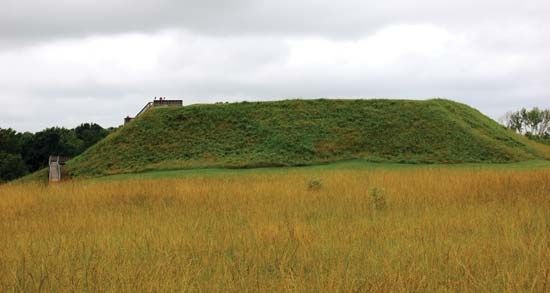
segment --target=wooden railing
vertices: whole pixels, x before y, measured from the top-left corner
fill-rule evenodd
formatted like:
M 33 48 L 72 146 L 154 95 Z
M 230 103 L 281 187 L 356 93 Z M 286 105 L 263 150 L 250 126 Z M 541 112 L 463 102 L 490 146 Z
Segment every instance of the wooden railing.
M 156 100 L 152 102 L 149 102 L 137 113 L 135 117 L 139 116 L 148 110 L 153 107 L 164 106 L 183 106 L 183 104 L 182 100 Z
M 156 100 L 153 102 L 153 106 L 183 106 L 183 104 L 182 100 Z
M 137 113 L 135 117 L 131 117 L 127 116 L 124 120 L 124 124 L 126 124 L 134 119 L 138 117 L 150 109 L 154 107 L 169 106 L 183 106 L 183 101 L 181 100 L 166 100 L 162 99 L 164 100 L 154 100 L 153 102 L 149 102 Z
M 69 159 L 70 161 L 70 157 L 64 156 L 58 156 L 50 155 L 49 158 L 49 164 L 53 163 L 57 163 L 61 165 L 64 165 Z
M 145 112 L 152 107 L 153 107 L 153 102 L 149 102 L 141 109 L 142 110 L 138 112 L 135 117 L 137 117 Z

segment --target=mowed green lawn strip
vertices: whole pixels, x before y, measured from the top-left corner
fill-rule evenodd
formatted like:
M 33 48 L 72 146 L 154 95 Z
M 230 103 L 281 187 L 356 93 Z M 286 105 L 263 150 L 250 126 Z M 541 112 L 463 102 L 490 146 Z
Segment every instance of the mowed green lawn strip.
M 503 163 L 499 164 L 481 163 L 447 164 L 410 164 L 388 163 L 374 163 L 364 160 L 353 160 L 320 165 L 297 167 L 274 167 L 242 169 L 209 168 L 176 170 L 161 170 L 138 173 L 112 175 L 110 176 L 99 177 L 93 180 L 127 180 L 176 178 L 195 177 L 220 177 L 233 176 L 252 175 L 277 174 L 293 172 L 306 172 L 310 174 L 323 173 L 340 170 L 351 170 L 366 171 L 370 170 L 417 169 L 496 169 L 523 170 L 550 169 L 550 161 L 540 160 L 535 160 L 512 163 Z

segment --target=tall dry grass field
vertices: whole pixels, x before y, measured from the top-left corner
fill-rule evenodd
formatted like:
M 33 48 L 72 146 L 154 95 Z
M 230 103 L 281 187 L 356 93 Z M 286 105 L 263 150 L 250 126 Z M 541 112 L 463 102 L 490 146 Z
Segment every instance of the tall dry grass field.
M 278 174 L 152 180 L 100 181 L 72 182 L 49 186 L 27 184 L 0 186 L 0 291 L 365 291 L 523 291 L 542 292 L 550 290 L 550 170 L 401 169 L 367 171 L 335 170 L 322 172 L 300 171 Z

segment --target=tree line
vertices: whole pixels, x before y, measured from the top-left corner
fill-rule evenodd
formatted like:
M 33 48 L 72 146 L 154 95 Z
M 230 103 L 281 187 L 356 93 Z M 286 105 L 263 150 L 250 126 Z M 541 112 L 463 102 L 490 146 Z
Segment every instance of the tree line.
M 530 110 L 523 108 L 521 110 L 508 112 L 504 117 L 504 124 L 509 128 L 532 139 L 543 143 L 550 144 L 550 109 L 540 109 L 535 107 Z
M 93 123 L 84 123 L 73 129 L 58 127 L 48 128 L 35 133 L 27 132 L 22 133 L 9 128 L 6 129 L 0 128 L 0 183 L 18 178 L 27 174 L 43 168 L 47 166 L 49 155 L 56 155 L 73 157 L 78 155 L 108 135 L 115 128 L 104 129 L 100 125 Z

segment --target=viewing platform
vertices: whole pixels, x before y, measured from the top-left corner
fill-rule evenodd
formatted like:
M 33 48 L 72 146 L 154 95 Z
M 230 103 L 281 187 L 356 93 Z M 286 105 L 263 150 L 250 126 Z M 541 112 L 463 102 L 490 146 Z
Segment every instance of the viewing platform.
M 125 124 L 131 121 L 147 111 L 152 108 L 159 107 L 182 107 L 183 105 L 183 100 L 174 100 L 158 99 L 160 100 L 155 99 L 154 101 L 150 102 L 149 102 L 133 117 L 127 116 L 124 120 L 124 124 Z

